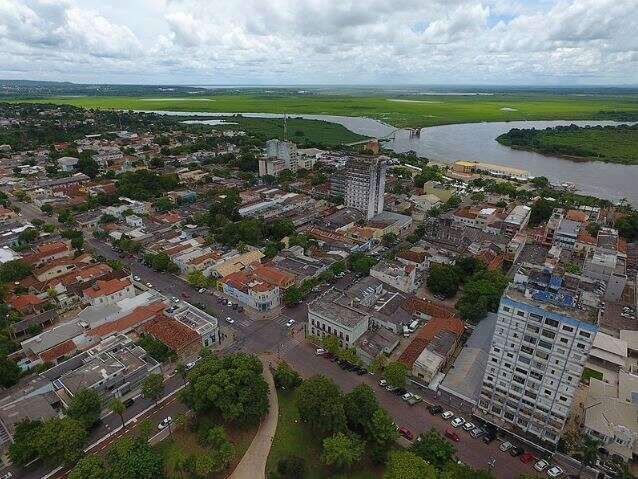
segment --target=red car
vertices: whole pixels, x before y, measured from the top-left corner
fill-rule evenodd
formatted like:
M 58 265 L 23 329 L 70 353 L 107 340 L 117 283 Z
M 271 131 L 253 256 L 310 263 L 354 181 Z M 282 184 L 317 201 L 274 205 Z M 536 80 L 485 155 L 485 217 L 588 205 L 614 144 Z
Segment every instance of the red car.
M 520 456 L 520 461 L 526 464 L 527 464 L 533 461 L 536 459 L 532 453 L 528 452 L 526 452 Z
M 413 440 L 413 435 L 409 429 L 403 427 L 399 427 L 398 430 L 399 434 L 410 441 Z
M 446 437 L 454 442 L 460 442 L 460 436 L 455 432 L 450 430 L 446 430 L 445 433 L 445 435 Z

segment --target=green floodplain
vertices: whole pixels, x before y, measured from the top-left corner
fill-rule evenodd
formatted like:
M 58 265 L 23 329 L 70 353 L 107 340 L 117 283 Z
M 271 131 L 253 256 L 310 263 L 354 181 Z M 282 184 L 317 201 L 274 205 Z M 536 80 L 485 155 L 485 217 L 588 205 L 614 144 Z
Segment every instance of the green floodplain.
M 638 165 L 638 125 L 630 126 L 626 125 L 616 126 L 578 127 L 573 125 L 571 126 L 549 128 L 541 130 L 531 129 L 513 129 L 497 138 L 499 142 L 510 147 L 528 150 L 550 155 L 568 157 L 572 159 L 587 161 L 595 160 L 630 165 Z
M 638 97 L 635 93 L 627 94 L 581 94 L 521 93 L 493 94 L 468 96 L 462 95 L 384 95 L 366 96 L 317 94 L 311 95 L 287 94 L 245 93 L 229 94 L 225 92 L 218 94 L 173 97 L 160 95 L 143 97 L 125 96 L 57 96 L 17 100 L 13 101 L 45 102 L 72 105 L 89 108 L 183 111 L 188 112 L 286 113 L 291 115 L 298 114 L 323 114 L 368 117 L 383 121 L 397 127 L 424 127 L 457 123 L 527 120 L 638 120 Z

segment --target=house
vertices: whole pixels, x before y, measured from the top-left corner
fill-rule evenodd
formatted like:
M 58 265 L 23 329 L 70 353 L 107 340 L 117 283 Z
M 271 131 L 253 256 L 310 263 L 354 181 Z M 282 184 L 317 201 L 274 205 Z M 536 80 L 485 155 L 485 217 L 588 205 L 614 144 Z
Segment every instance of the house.
M 204 272 L 210 276 L 217 278 L 221 278 L 229 275 L 233 273 L 241 271 L 253 263 L 259 263 L 264 256 L 262 252 L 257 249 L 252 249 L 241 254 L 235 250 L 218 260 Z
M 70 172 L 74 171 L 77 166 L 79 162 L 79 158 L 65 156 L 58 159 L 57 163 L 61 171 L 66 172 Z
M 365 365 L 369 365 L 373 362 L 375 358 L 381 355 L 389 356 L 396 348 L 400 341 L 400 337 L 383 328 L 367 331 L 356 341 L 355 346 L 357 355 Z
M 356 307 L 355 303 L 342 292 L 334 288 L 331 288 L 308 304 L 307 331 L 310 335 L 321 338 L 327 335 L 335 336 L 342 347 L 352 347 L 369 328 L 370 314 Z
M 220 281 L 224 293 L 242 303 L 258 311 L 269 311 L 280 306 L 280 288 L 260 279 L 252 273 L 243 271 L 237 271 L 222 278 Z
M 424 271 L 428 269 L 429 265 L 429 257 L 428 253 L 424 249 L 416 247 L 412 247 L 412 248 L 405 250 L 400 251 L 396 256 L 395 259 L 401 263 L 415 267 L 417 271 Z
M 416 290 L 416 268 L 411 265 L 405 264 L 395 260 L 382 260 L 370 269 L 370 276 L 380 280 L 392 287 L 406 293 Z
M 93 306 L 103 305 L 115 303 L 126 298 L 131 298 L 135 296 L 135 291 L 130 279 L 128 278 L 116 278 L 109 280 L 97 280 L 93 286 L 83 290 L 83 298 Z
M 33 251 L 24 255 L 23 260 L 34 268 L 40 268 L 52 261 L 63 258 L 71 258 L 74 254 L 73 250 L 70 245 L 70 241 L 52 241 L 50 242 L 41 243 L 34 247 Z
M 47 302 L 47 297 L 41 297 L 31 294 L 26 294 L 22 295 L 12 296 L 6 299 L 6 303 L 22 315 L 32 314 L 37 312 L 41 312 Z
M 183 323 L 172 317 L 168 317 L 164 315 L 160 315 L 143 325 L 142 329 L 144 333 L 163 343 L 180 357 L 188 357 L 198 353 L 201 348 L 201 338 L 195 331 Z
M 271 265 L 270 264 L 266 265 L 258 264 L 252 271 L 255 276 L 260 279 L 283 290 L 284 290 L 295 284 L 296 276 L 291 273 Z

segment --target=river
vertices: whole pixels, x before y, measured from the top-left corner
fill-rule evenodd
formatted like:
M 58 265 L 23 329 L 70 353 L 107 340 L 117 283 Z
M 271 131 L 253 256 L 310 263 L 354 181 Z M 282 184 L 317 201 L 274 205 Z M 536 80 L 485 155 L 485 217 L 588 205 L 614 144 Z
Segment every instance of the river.
M 328 121 L 340 124 L 352 131 L 361 135 L 380 138 L 391 136 L 384 146 L 396 152 L 415 151 L 418 155 L 438 162 L 451 163 L 458 160 L 479 161 L 499 164 L 529 170 L 532 176 L 545 176 L 553 183 L 569 182 L 575 184 L 579 192 L 616 201 L 625 198 L 634 205 L 638 207 L 638 166 L 625 165 L 593 161 L 581 162 L 510 148 L 496 142 L 495 138 L 513 128 L 535 128 L 540 129 L 554 126 L 574 124 L 581 126 L 592 125 L 614 125 L 619 123 L 608 121 L 523 121 L 472 123 L 436 126 L 422 129 L 419 137 L 411 136 L 409 130 L 399 129 L 371 118 L 327 115 L 295 115 L 288 116 Z M 191 116 L 231 116 L 235 113 L 152 111 L 161 114 Z M 246 117 L 281 118 L 281 114 L 241 113 Z

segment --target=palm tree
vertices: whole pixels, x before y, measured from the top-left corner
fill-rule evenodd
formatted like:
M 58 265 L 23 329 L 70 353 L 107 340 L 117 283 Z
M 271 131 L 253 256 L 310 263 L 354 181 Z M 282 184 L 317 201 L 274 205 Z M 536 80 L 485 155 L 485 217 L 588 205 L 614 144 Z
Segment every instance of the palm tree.
M 585 436 L 583 440 L 578 449 L 582 456 L 581 459 L 581 464 L 579 469 L 578 476 L 580 478 L 582 477 L 582 473 L 586 466 L 591 466 L 595 464 L 599 454 L 598 450 L 600 446 L 600 442 L 598 440 L 594 439 L 589 436 Z
M 125 424 L 123 417 L 123 414 L 126 408 L 124 404 L 120 399 L 116 397 L 111 400 L 109 404 L 109 408 L 114 414 L 118 414 L 120 416 L 122 424 L 122 427 L 124 430 Z

